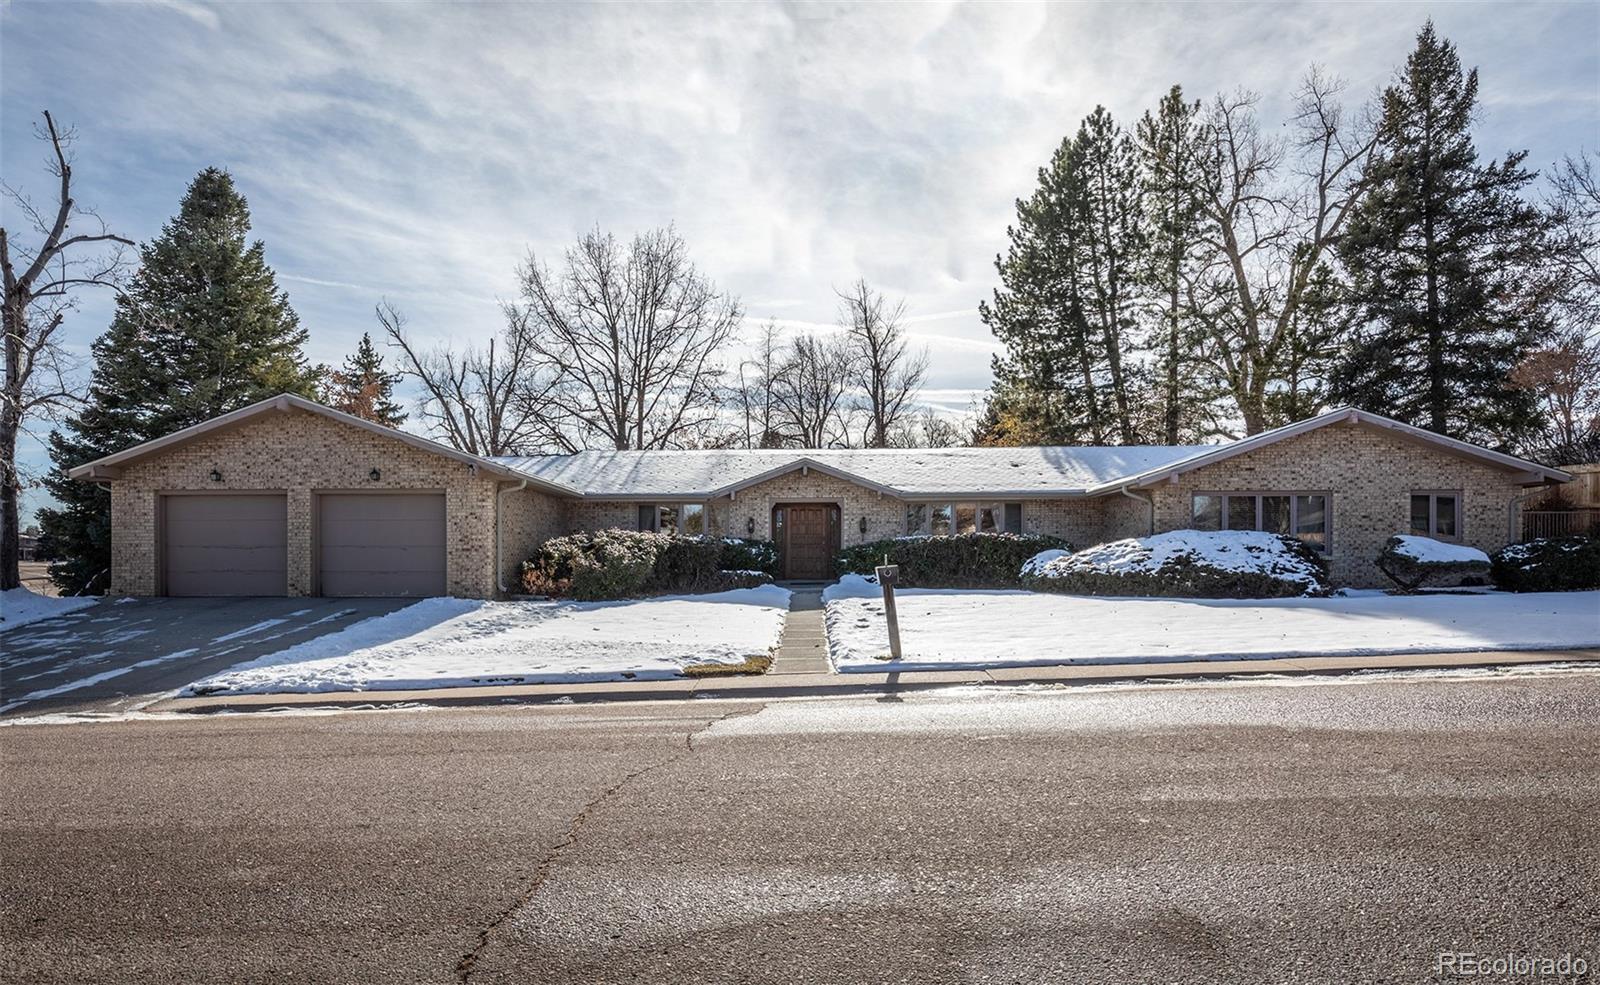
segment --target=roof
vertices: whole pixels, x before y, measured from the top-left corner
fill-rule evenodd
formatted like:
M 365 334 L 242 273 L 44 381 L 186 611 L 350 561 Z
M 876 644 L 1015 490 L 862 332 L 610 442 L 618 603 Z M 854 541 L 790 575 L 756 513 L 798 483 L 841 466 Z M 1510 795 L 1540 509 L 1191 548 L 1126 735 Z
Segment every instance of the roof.
M 435 441 L 349 415 L 301 397 L 283 394 L 69 470 L 71 478 L 93 481 L 115 479 L 126 464 L 267 414 L 297 410 L 317 414 L 397 440 L 511 480 L 523 480 L 545 491 L 580 499 L 716 498 L 796 470 L 813 469 L 895 497 L 986 497 L 1009 498 L 1090 496 L 1143 487 L 1333 424 L 1350 423 L 1384 429 L 1408 440 L 1516 473 L 1515 482 L 1532 485 L 1571 481 L 1571 474 L 1346 406 L 1305 420 L 1226 444 L 1169 446 L 1063 446 L 925 449 L 584 451 L 563 455 L 483 457 Z
M 517 471 L 584 490 L 585 497 L 604 498 L 719 496 L 800 468 L 809 468 L 897 496 L 950 495 L 1081 495 L 1090 487 L 1174 462 L 1213 446 L 1135 446 L 1127 447 L 1033 447 L 932 449 L 588 451 L 552 456 L 506 457 L 496 460 Z
M 1445 436 L 1380 415 L 1346 405 L 1313 417 L 1225 444 L 1206 447 L 1197 453 L 1132 475 L 1089 491 L 1094 494 L 1112 491 L 1117 488 L 1142 487 L 1330 425 L 1340 423 L 1357 424 L 1389 431 L 1403 439 L 1438 449 L 1461 458 L 1475 460 L 1519 474 L 1515 480 L 1524 486 L 1572 481 L 1573 476 L 1566 472 L 1467 442 Z
M 456 460 L 507 479 L 529 481 L 550 491 L 566 495 L 578 495 L 577 490 L 555 482 L 517 472 L 492 459 L 465 452 L 427 438 L 356 417 L 293 394 L 280 394 L 164 436 L 131 447 L 69 470 L 67 475 L 74 479 L 93 481 L 115 479 L 123 466 L 168 449 L 194 441 L 207 435 L 239 426 L 263 415 L 297 410 L 316 414 L 397 440 L 422 450 Z

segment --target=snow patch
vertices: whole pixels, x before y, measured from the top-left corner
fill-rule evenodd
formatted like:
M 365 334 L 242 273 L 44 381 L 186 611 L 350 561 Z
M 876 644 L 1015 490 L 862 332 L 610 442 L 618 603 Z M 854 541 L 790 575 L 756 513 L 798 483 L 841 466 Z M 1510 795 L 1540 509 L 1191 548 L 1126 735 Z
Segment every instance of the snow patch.
M 1398 542 L 1394 549 L 1395 553 L 1405 556 L 1422 563 L 1481 563 L 1487 565 L 1490 561 L 1489 556 L 1481 550 L 1463 545 L 1444 542 L 1426 537 L 1411 535 L 1399 535 L 1392 539 Z
M 1310 563 L 1292 553 L 1278 535 L 1259 531 L 1215 531 L 1177 530 L 1142 538 L 1129 538 L 1105 543 L 1070 554 L 1046 551 L 1026 563 L 1022 572 L 1044 578 L 1059 577 L 1078 571 L 1090 571 L 1117 574 L 1152 573 L 1180 558 L 1189 558 L 1195 563 L 1226 571 L 1260 573 L 1313 588 L 1319 583 L 1318 573 Z M 1040 560 L 1047 554 L 1056 554 L 1052 559 Z
M 530 601 L 497 602 L 447 598 L 432 598 L 242 664 L 188 686 L 187 694 L 305 692 L 418 689 L 459 686 L 677 678 L 686 666 L 710 663 L 732 664 L 770 651 L 779 644 L 791 594 L 784 588 L 768 585 L 719 593 L 612 602 Z
M 20 587 L 0 592 L 0 633 L 35 622 L 67 614 L 93 605 L 98 601 L 98 597 L 57 597 L 38 594 L 24 587 Z

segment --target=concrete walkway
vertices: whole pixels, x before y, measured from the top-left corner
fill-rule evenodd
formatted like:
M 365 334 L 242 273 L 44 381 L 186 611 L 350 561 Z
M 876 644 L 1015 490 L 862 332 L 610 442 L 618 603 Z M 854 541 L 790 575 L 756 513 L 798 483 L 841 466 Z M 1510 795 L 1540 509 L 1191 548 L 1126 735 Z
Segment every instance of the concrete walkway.
M 1600 664 L 1600 648 L 1560 650 L 1471 652 L 1180 662 L 889 673 L 793 673 L 683 680 L 471 687 L 407 691 L 380 691 L 302 694 L 218 695 L 165 699 L 146 708 L 150 712 L 256 711 L 297 707 L 371 707 L 413 703 L 442 706 L 712 698 L 747 699 L 892 693 L 952 686 L 1028 684 L 1070 686 L 1097 684 L 1239 679 L 1266 676 L 1328 676 L 1379 671 L 1454 670 L 1538 664 Z
M 827 675 L 833 672 L 827 654 L 823 607 L 821 599 L 822 588 L 803 585 L 791 587 L 791 600 L 780 647 L 767 676 L 808 675 Z

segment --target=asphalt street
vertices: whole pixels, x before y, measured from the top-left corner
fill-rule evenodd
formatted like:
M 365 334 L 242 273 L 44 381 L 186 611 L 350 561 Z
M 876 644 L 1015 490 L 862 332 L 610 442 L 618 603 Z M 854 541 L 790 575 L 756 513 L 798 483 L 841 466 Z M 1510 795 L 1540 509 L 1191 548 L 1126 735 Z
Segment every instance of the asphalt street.
M 0 727 L 1 974 L 15 982 L 1435 982 L 1439 952 L 1586 957 L 1593 979 L 1600 960 L 1600 676 L 1591 670 L 1319 683 L 1240 683 L 1053 690 L 991 688 L 828 700 L 724 701 L 208 717 Z M 1490 975 L 1472 981 L 1556 981 L 1560 978 Z

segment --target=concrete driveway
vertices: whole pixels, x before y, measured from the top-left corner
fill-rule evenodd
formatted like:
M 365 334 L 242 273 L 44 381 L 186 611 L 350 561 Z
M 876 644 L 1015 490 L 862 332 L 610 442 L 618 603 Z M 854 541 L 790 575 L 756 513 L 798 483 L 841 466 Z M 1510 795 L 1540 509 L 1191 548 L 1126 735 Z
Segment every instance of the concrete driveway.
M 62 711 L 118 711 L 237 664 L 337 631 L 366 618 L 388 613 L 416 601 L 409 599 L 244 598 L 110 600 L 67 615 L 34 623 L 0 634 L 0 716 Z

